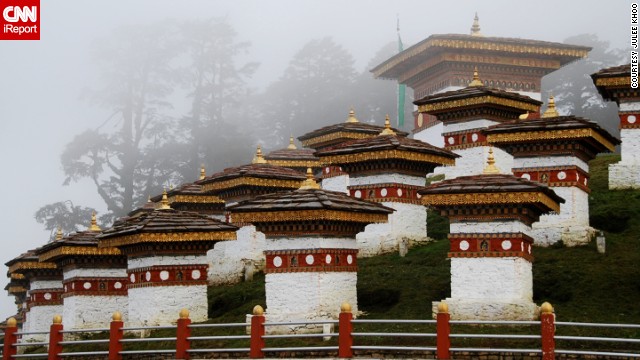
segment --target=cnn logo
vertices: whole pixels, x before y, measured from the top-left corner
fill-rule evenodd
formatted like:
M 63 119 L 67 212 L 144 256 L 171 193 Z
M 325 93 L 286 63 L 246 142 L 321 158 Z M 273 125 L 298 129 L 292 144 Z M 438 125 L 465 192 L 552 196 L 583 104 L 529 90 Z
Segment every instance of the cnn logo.
M 40 0 L 11 0 L 0 2 L 0 9 L 2 12 L 2 16 L 0 19 L 0 40 L 40 40 Z

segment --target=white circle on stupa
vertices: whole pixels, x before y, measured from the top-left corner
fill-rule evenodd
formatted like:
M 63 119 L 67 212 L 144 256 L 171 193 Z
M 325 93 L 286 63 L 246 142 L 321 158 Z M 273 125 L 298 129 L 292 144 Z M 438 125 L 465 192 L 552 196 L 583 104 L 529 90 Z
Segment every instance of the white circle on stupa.
M 530 180 L 531 176 L 530 178 L 530 174 L 526 173 L 525 173 L 521 175 L 521 178 L 523 178 L 527 180 Z
M 145 277 L 146 281 L 150 281 L 151 279 L 151 274 L 148 270 L 145 274 Z
M 191 275 L 192 279 L 197 280 L 201 277 L 201 273 L 200 270 L 195 269 L 194 271 L 193 269 Z
M 114 283 L 114 288 L 117 289 L 121 289 L 122 287 L 122 283 L 118 281 Z
M 44 294 L 44 299 L 47 300 L 51 300 L 52 296 L 51 294 L 47 292 L 47 293 Z
M 584 181 L 584 185 L 587 185 L 587 178 L 585 178 Z
M 531 245 L 528 245 L 528 253 L 531 254 Z
M 419 200 L 422 196 L 421 194 L 417 193 L 416 196 Z
M 521 251 L 524 251 L 524 243 L 523 242 L 519 243 L 521 244 Z
M 449 137 L 447 140 L 450 145 L 453 145 L 455 141 L 455 139 L 453 137 Z
M 502 240 L 501 246 L 503 250 L 510 250 L 512 246 L 512 244 L 510 240 L 504 240 L 503 242 Z
M 314 259 L 313 255 L 310 255 L 310 254 L 305 257 L 305 260 L 308 265 L 312 265 L 314 263 Z
M 68 289 L 66 284 L 64 287 L 64 288 L 65 293 Z
M 627 119 L 628 122 L 632 124 L 636 122 L 636 116 L 634 115 L 629 115 Z
M 471 137 L 472 141 L 475 142 L 478 140 L 478 135 L 477 133 L 473 133 Z
M 579 181 L 580 180 L 580 176 L 579 173 L 576 173 L 576 181 Z
M 354 194 L 356 198 L 361 198 L 362 194 L 360 190 L 356 190 Z
M 72 283 L 71 287 L 73 291 L 75 288 L 75 283 Z
M 328 264 L 330 264 L 332 260 L 332 256 L 328 254 L 327 254 L 325 258 L 325 262 Z
M 387 189 L 386 188 L 382 188 L 380 192 L 381 196 L 386 197 L 388 192 L 387 193 Z
M 168 279 L 169 277 L 169 272 L 165 270 L 164 270 L 162 271 L 161 271 L 159 275 L 160 279 L 164 281 Z
M 347 262 L 348 264 L 352 264 L 353 262 L 353 257 L 352 255 L 348 255 L 347 258 Z
M 397 189 L 397 194 L 400 198 L 403 194 L 403 193 L 402 189 Z
M 464 240 L 462 240 L 459 245 L 459 248 L 463 251 L 465 251 L 469 249 L 470 245 L 468 241 Z
M 561 170 L 558 174 L 558 179 L 562 180 L 566 179 L 567 175 L 566 172 L 562 171 Z
M 273 259 L 273 263 L 275 267 L 279 267 L 282 266 L 282 262 L 283 262 L 281 257 L 279 256 L 275 256 Z
M 131 283 L 135 283 L 135 276 L 134 274 L 130 274 L 130 281 Z
M 83 286 L 85 290 L 86 288 L 87 290 L 91 288 L 91 286 L 92 286 L 90 282 L 84 282 Z
M 326 174 L 330 173 L 330 167 L 326 167 L 325 169 L 325 173 L 328 173 Z

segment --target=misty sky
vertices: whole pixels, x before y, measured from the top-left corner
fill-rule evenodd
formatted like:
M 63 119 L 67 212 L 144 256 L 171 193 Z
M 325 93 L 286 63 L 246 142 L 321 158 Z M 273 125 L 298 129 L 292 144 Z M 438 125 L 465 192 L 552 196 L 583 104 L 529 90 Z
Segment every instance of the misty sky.
M 475 11 L 479 14 L 482 33 L 487 36 L 513 37 L 560 42 L 570 36 L 585 33 L 596 33 L 600 39 L 609 41 L 613 47 L 629 50 L 629 1 L 523 1 L 507 0 L 493 1 L 320 0 L 283 0 L 189 1 L 147 0 L 129 1 L 41 0 L 41 41 L 0 41 L 0 153 L 2 157 L 2 215 L 0 221 L 2 240 L 1 263 L 46 242 L 50 234 L 32 218 L 34 213 L 43 204 L 70 199 L 74 204 L 106 209 L 88 181 L 62 187 L 64 177 L 60 163 L 60 155 L 65 145 L 78 133 L 101 124 L 106 118 L 105 110 L 82 100 L 83 90 L 93 86 L 98 69 L 91 64 L 89 49 L 97 38 L 108 36 L 117 26 L 140 23 L 154 23 L 169 19 L 194 19 L 225 16 L 238 32 L 238 40 L 252 42 L 247 60 L 260 62 L 260 66 L 250 85 L 259 90 L 278 78 L 293 55 L 309 40 L 328 36 L 352 52 L 359 72 L 382 46 L 396 39 L 396 16 L 400 18 L 401 35 L 406 47 L 434 34 L 469 33 Z M 0 317 L 4 318 L 14 313 L 13 297 L 0 295 Z M 2 288 L 7 284 L 3 275 Z

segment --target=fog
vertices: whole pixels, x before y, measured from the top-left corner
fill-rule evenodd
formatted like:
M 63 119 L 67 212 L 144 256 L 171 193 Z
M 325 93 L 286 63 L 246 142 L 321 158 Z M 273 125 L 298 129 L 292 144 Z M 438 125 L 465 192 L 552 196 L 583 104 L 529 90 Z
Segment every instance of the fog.
M 238 33 L 238 40 L 252 43 L 241 61 L 255 61 L 260 64 L 248 85 L 259 92 L 278 79 L 295 53 L 309 40 L 330 36 L 354 56 L 356 70 L 362 71 L 381 46 L 396 40 L 396 18 L 400 20 L 400 31 L 405 48 L 433 34 L 469 33 L 475 11 L 479 14 L 482 33 L 487 36 L 513 37 L 561 42 L 567 37 L 584 33 L 594 33 L 614 47 L 629 51 L 629 3 L 625 1 L 479 1 L 334 0 L 212 1 L 181 1 L 155 0 L 119 1 L 41 0 L 41 41 L 0 41 L 0 117 L 3 203 L 0 224 L 2 231 L 2 263 L 47 241 L 50 233 L 34 220 L 34 212 L 44 204 L 64 200 L 106 211 L 105 205 L 96 193 L 94 185 L 88 179 L 63 187 L 64 176 L 60 162 L 60 156 L 66 144 L 82 131 L 102 124 L 110 113 L 85 99 L 86 89 L 95 87 L 101 77 L 89 50 L 98 39 L 109 37 L 116 28 L 126 25 L 150 24 L 173 19 L 182 20 L 225 17 Z M 0 296 L 0 318 L 15 314 L 13 297 Z M 245 127 L 253 126 L 245 119 L 237 119 Z M 332 122 L 341 122 L 344 118 L 336 118 Z M 247 157 L 254 149 L 247 148 Z M 176 107 L 184 106 L 176 100 Z

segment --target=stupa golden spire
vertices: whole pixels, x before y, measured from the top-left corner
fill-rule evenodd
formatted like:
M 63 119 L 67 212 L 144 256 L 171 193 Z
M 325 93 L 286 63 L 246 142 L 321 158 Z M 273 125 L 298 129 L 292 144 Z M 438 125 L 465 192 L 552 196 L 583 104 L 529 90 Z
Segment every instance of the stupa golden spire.
M 473 78 L 471 82 L 470 82 L 468 86 L 473 87 L 483 86 L 484 85 L 480 79 L 479 77 L 477 65 L 474 68 Z
M 473 24 L 471 28 L 471 35 L 474 36 L 483 36 L 480 31 L 479 18 L 477 13 L 476 11 Z
M 489 149 L 489 151 L 487 160 L 487 164 L 483 170 L 483 174 L 499 174 L 500 172 L 499 168 L 495 165 L 495 160 L 493 152 L 493 148 L 492 145 Z
M 267 163 L 262 153 L 261 147 L 259 144 L 257 147 L 256 153 L 252 161 L 253 164 L 265 164 Z
M 92 213 L 91 220 L 91 224 L 89 228 L 89 231 L 101 231 L 101 229 L 97 224 L 97 220 L 95 211 L 93 212 Z
M 385 128 L 381 131 L 379 135 L 381 136 L 386 135 L 394 135 L 396 134 L 391 128 L 389 115 L 387 113 L 385 120 Z
M 320 187 L 315 180 L 313 173 L 311 168 L 307 168 L 306 176 L 306 180 L 303 181 L 301 186 L 300 188 L 301 190 L 312 189 L 320 189 Z
M 549 100 L 548 106 L 544 113 L 543 112 L 542 118 L 545 118 L 556 117 L 560 116 L 556 109 L 554 97 L 553 95 L 550 95 Z
M 349 115 L 347 120 L 345 121 L 348 123 L 356 123 L 360 121 L 355 117 L 355 112 L 353 108 L 351 108 L 349 112 Z
M 293 135 L 291 135 L 289 141 L 289 146 L 288 144 L 287 149 L 293 150 L 297 149 L 296 144 L 295 146 Z

